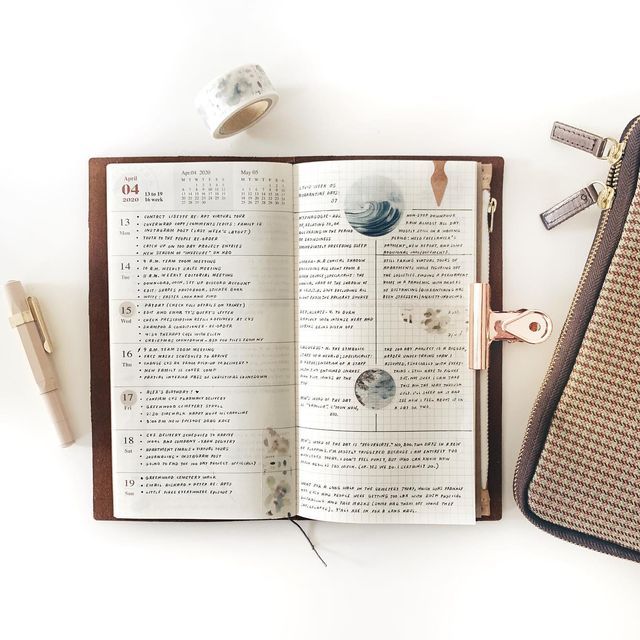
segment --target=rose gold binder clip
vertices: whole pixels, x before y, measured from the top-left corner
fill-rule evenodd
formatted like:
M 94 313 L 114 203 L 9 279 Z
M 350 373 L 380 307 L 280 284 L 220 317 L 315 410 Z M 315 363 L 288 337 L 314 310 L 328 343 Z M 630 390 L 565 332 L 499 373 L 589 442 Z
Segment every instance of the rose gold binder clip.
M 537 344 L 545 341 L 552 332 L 552 323 L 549 317 L 542 312 L 523 309 L 516 311 L 493 311 L 490 307 L 490 285 L 486 283 L 475 283 L 471 285 L 470 296 L 469 364 L 469 368 L 476 370 L 486 369 L 489 365 L 489 349 L 492 341 L 525 342 L 531 344 Z

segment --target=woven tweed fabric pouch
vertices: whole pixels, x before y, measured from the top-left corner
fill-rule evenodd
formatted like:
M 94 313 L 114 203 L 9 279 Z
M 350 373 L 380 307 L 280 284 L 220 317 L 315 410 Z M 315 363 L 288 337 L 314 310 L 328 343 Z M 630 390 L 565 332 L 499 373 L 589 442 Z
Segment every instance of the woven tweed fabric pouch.
M 514 478 L 514 495 L 521 510 L 534 524 L 559 537 L 590 548 L 640 562 L 640 187 L 638 181 L 640 158 L 640 116 L 628 124 L 620 141 L 600 137 L 561 123 L 555 123 L 552 138 L 609 160 L 611 165 L 607 181 L 600 189 L 594 183 L 541 215 L 548 229 L 597 201 L 603 210 L 586 264 L 542 386 L 531 413 Z

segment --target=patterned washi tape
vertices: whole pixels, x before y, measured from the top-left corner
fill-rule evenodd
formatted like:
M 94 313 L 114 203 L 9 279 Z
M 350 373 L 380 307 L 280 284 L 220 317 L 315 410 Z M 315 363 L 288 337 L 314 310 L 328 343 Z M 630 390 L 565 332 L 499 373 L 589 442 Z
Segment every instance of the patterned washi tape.
M 209 82 L 198 94 L 195 101 L 197 110 L 201 114 L 214 138 L 225 138 L 251 127 L 264 117 L 276 104 L 279 97 L 261 66 L 257 65 L 243 65 Z

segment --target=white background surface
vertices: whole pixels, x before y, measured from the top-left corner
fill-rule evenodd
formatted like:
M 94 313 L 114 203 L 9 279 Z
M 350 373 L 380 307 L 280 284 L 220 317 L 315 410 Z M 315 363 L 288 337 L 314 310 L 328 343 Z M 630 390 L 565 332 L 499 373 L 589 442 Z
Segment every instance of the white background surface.
M 0 536 L 0 636 L 8 639 L 44 637 L 93 638 L 388 638 L 559 638 L 638 638 L 639 630 L 640 566 L 552 539 L 525 521 L 511 498 L 511 478 L 528 414 L 556 340 L 539 347 L 507 345 L 504 372 L 504 520 L 472 527 L 305 525 L 330 565 L 325 570 L 290 523 L 109 523 L 92 521 L 87 292 L 87 159 L 100 155 L 495 154 L 505 156 L 505 303 L 543 309 L 555 319 L 557 337 L 595 230 L 597 211 L 586 212 L 552 232 L 545 232 L 536 214 L 606 172 L 606 164 L 547 139 L 554 118 L 615 137 L 640 108 L 637 50 L 638 4 L 630 2 L 569 3 L 353 2 L 109 2 L 30 2 L 3 3 L 0 18 L 1 97 L 0 102 L 0 279 L 19 278 L 42 300 L 57 347 L 55 358 L 78 444 L 67 450 L 58 449 L 15 335 L 0 322 Z M 244 62 L 260 62 L 282 96 L 276 110 L 255 129 L 225 141 L 210 140 L 192 105 L 195 93 L 208 79 Z

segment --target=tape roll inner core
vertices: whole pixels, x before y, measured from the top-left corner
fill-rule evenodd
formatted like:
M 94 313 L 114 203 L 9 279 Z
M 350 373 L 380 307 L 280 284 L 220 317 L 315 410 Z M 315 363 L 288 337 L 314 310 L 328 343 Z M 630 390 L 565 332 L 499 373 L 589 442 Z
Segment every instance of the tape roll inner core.
M 223 136 L 231 135 L 244 129 L 263 116 L 272 104 L 272 99 L 262 99 L 246 106 L 245 108 L 234 114 L 221 125 L 218 133 Z

